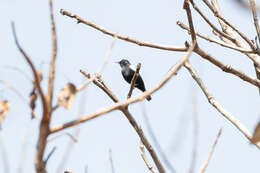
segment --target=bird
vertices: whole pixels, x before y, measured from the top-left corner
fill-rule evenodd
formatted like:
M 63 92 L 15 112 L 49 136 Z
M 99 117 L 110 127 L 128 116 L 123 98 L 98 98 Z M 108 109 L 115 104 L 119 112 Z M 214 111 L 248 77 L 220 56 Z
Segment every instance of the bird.
M 120 60 L 122 61 L 115 62 L 119 64 L 121 68 L 121 72 L 124 79 L 126 81 L 130 84 L 131 84 L 131 81 L 135 73 L 135 69 L 131 66 L 131 64 L 128 60 L 124 59 Z M 145 85 L 142 78 L 139 73 L 135 83 L 135 87 L 142 91 L 143 92 L 147 91 L 146 90 Z M 145 98 L 149 101 L 151 100 L 151 96 L 149 95 Z

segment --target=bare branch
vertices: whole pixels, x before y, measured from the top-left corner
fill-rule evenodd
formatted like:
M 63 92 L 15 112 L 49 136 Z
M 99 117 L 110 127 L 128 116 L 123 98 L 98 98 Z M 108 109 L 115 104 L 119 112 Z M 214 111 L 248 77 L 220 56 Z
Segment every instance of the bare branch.
M 191 12 L 189 5 L 189 0 L 184 0 L 183 8 L 187 11 L 186 12 L 188 18 L 189 26 L 191 33 L 192 41 L 195 41 L 196 40 L 196 36 L 195 31 L 193 24 Z
M 134 75 L 132 79 L 131 80 L 130 89 L 128 93 L 127 98 L 128 99 L 131 97 L 133 90 L 134 89 L 136 80 L 139 74 L 140 68 L 141 68 L 141 64 L 139 63 L 136 68 L 136 70 Z
M 119 102 L 119 101 L 116 97 L 108 87 L 104 86 L 104 82 L 102 81 L 103 85 L 102 85 L 94 79 L 93 82 L 93 83 L 101 89 L 115 102 Z M 79 71 L 86 77 L 90 79 L 91 78 L 89 73 L 88 75 L 85 71 L 81 70 Z M 99 80 L 103 80 L 101 78 L 100 76 Z
M 58 148 L 56 146 L 54 147 L 53 148 L 49 154 L 48 155 L 44 162 L 45 162 L 45 166 L 46 165 L 49 159 L 53 154 L 56 150 Z
M 109 159 L 111 167 L 111 172 L 114 173 L 115 173 L 114 164 L 113 165 L 112 151 L 113 150 L 109 149 Z
M 260 42 L 260 30 L 259 26 L 258 21 L 256 10 L 255 1 L 253 0 L 249 0 L 250 2 L 250 6 L 252 11 L 255 28 L 258 36 L 259 44 Z
M 195 91 L 193 92 L 192 93 L 192 104 L 193 110 L 192 108 L 193 120 L 193 131 L 192 129 L 193 133 L 193 141 L 192 156 L 189 172 L 189 173 L 193 173 L 196 165 L 197 158 L 198 142 L 198 138 L 199 132 L 198 134 L 199 128 L 198 116 L 198 112 L 197 107 L 198 109 L 197 102 L 197 96 Z
M 240 131 L 249 141 L 252 137 L 251 133 L 245 128 L 243 124 L 242 124 L 230 113 L 219 103 L 217 101 L 209 92 L 208 90 L 202 81 L 199 77 L 197 73 L 193 68 L 187 61 L 185 64 L 186 69 L 190 72 L 190 73 L 193 78 L 197 83 L 201 89 L 211 105 L 216 108 L 216 110 L 220 113 Z M 256 147 L 258 147 L 260 150 L 260 145 L 256 144 L 255 143 Z
M 220 41 L 209 36 L 204 35 L 198 32 L 196 32 L 196 35 L 203 39 L 208 41 L 211 42 L 218 44 L 221 46 L 235 50 L 236 50 L 243 53 L 254 53 L 256 52 L 252 50 L 248 50 L 240 47 L 234 46 L 230 44 L 228 44 L 222 41 Z M 181 27 L 183 29 L 187 30 L 190 35 L 190 29 L 186 25 L 179 21 L 177 21 L 177 25 Z
M 43 107 L 43 119 L 46 120 L 47 116 L 47 105 L 45 97 L 40 85 L 40 81 L 38 75 L 37 76 L 37 71 L 35 67 L 32 62 L 28 56 L 22 48 L 19 43 L 16 35 L 15 25 L 14 22 L 11 23 L 13 35 L 15 40 L 16 45 L 21 53 L 24 57 L 26 61 L 29 65 L 33 73 L 35 81 L 35 85 L 40 95 Z
M 239 34 L 241 37 L 242 38 L 246 41 L 251 48 L 252 50 L 256 50 L 256 47 L 255 46 L 250 39 L 247 38 L 243 33 L 238 30 L 240 29 L 238 29 L 229 22 L 218 13 L 219 12 L 215 10 L 208 1 L 209 0 L 203 0 L 204 3 L 209 7 L 216 17 L 223 21 L 223 22 Z
M 259 88 L 260 86 L 260 81 L 259 79 L 255 79 L 247 75 L 243 72 L 242 71 L 235 68 L 230 65 L 223 64 L 222 62 L 218 60 L 208 53 L 202 49 L 201 48 L 197 48 L 194 52 L 201 56 L 203 58 L 207 60 L 216 66 L 220 68 L 225 72 L 233 74 L 241 79 L 254 85 Z
M 176 173 L 176 170 L 175 169 L 170 162 L 167 157 L 165 153 L 164 153 L 162 148 L 153 130 L 151 126 L 151 124 L 147 115 L 144 105 L 142 105 L 141 108 L 142 108 L 142 112 L 144 119 L 145 124 L 146 124 L 149 135 L 150 135 L 153 142 L 159 154 L 163 160 L 163 161 L 169 169 L 171 173 Z
M 218 133 L 217 135 L 214 143 L 210 149 L 210 151 L 206 159 L 200 169 L 199 173 L 204 173 L 208 165 L 209 161 L 210 160 L 212 156 L 216 146 L 219 138 L 222 132 L 222 128 L 221 128 Z
M 152 173 L 156 173 L 156 172 L 152 166 L 149 162 L 145 155 L 144 146 L 141 141 L 140 143 L 140 149 L 141 155 L 145 163 L 148 168 Z
M 55 73 L 55 63 L 57 55 L 57 41 L 56 30 L 54 17 L 53 10 L 53 4 L 52 0 L 49 0 L 49 4 L 50 14 L 51 22 L 52 40 L 52 56 L 49 69 L 49 74 L 48 87 L 48 91 L 46 97 L 46 98 L 48 105 L 48 110 L 50 113 L 52 108 L 53 92 L 54 81 Z M 48 116 L 50 116 L 49 114 Z
M 166 50 L 173 51 L 179 51 L 183 52 L 187 51 L 187 48 L 185 47 L 179 47 L 175 46 L 163 45 L 156 44 L 149 42 L 137 40 L 135 39 L 124 35 L 118 34 L 115 32 L 110 31 L 100 26 L 99 26 L 92 22 L 86 20 L 72 13 L 62 9 L 61 8 L 60 13 L 63 15 L 73 18 L 77 20 L 77 23 L 83 23 L 93 28 L 113 37 L 115 37 L 115 36 L 119 39 L 136 44 L 140 46 L 142 46 L 154 48 Z
M 226 38 L 234 43 L 236 43 L 236 40 L 227 34 L 221 31 L 209 21 L 209 20 L 201 11 L 196 5 L 193 1 L 194 0 L 190 0 L 191 3 L 193 7 L 199 14 L 207 23 L 212 29 L 222 36 Z
M 95 79 L 99 77 L 100 75 L 100 74 L 104 68 L 107 63 L 108 60 L 110 56 L 112 50 L 114 46 L 115 42 L 117 38 L 117 36 L 115 36 L 115 38 L 109 46 L 109 47 L 106 53 L 103 64 L 100 67 L 94 75 L 88 80 L 79 87 L 77 88 L 77 92 L 81 91 L 82 90 L 90 83 Z

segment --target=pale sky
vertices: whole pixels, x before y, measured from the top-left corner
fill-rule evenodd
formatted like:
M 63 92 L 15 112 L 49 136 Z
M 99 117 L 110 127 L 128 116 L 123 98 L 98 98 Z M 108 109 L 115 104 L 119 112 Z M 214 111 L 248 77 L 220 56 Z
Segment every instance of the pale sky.
M 162 44 L 182 46 L 186 40 L 190 40 L 190 36 L 176 25 L 177 19 L 187 24 L 186 12 L 182 9 L 182 1 L 166 0 L 149 0 L 137 1 L 103 0 L 89 1 L 78 0 L 72 1 L 54 1 L 54 11 L 56 23 L 58 44 L 58 51 L 56 64 L 55 97 L 61 88 L 68 82 L 72 82 L 77 86 L 81 84 L 84 79 L 79 71 L 81 69 L 93 74 L 102 63 L 106 52 L 113 38 L 82 24 L 77 24 L 73 19 L 63 16 L 59 13 L 60 9 L 65 9 L 108 29 L 141 40 Z M 198 171 L 206 157 L 219 129 L 223 127 L 223 132 L 207 169 L 208 173 L 231 172 L 242 173 L 246 172 L 255 173 L 259 168 L 259 150 L 248 141 L 238 130 L 210 105 L 200 89 L 184 67 L 161 89 L 153 95 L 151 102 L 143 101 L 146 110 L 153 129 L 165 154 L 178 173 L 188 172 L 192 155 L 193 137 L 193 129 L 192 96 L 197 98 L 199 126 L 199 134 L 196 166 L 194 172 Z M 73 133 L 76 129 L 81 128 L 78 142 L 74 144 L 66 164 L 62 170 L 57 170 L 63 157 L 70 138 L 66 136 L 60 137 L 48 143 L 45 157 L 55 145 L 57 150 L 51 157 L 47 165 L 48 172 L 59 172 L 68 169 L 72 170 L 76 173 L 84 172 L 84 168 L 88 166 L 88 172 L 111 172 L 108 149 L 112 150 L 115 172 L 150 172 L 141 158 L 139 147 L 139 137 L 121 112 L 115 111 L 50 137 L 54 137 L 65 132 Z M 0 0 L 0 17 L 1 21 L 0 34 L 0 60 L 0 79 L 12 83 L 27 99 L 32 86 L 30 81 L 23 73 L 32 77 L 30 69 L 16 47 L 11 31 L 10 21 L 14 20 L 19 41 L 34 63 L 36 67 L 42 70 L 44 78 L 42 86 L 46 92 L 48 72 L 48 66 L 51 56 L 51 34 L 48 1 L 18 0 Z M 3 129 L 0 133 L 0 146 L 1 156 L 5 150 L 10 173 L 17 172 L 35 172 L 34 165 L 35 148 L 38 134 L 39 120 L 31 120 L 29 107 L 18 97 L 4 86 L 0 84 L 0 99 L 6 99 L 10 101 L 11 110 L 3 124 Z M 234 76 L 223 72 L 195 54 L 191 54 L 190 61 L 213 96 L 231 113 L 252 132 L 260 117 L 259 106 L 260 102 L 258 89 Z M 185 53 L 167 51 L 143 47 L 120 40 L 117 40 L 102 74 L 103 79 L 120 100 L 125 100 L 130 86 L 122 78 L 119 65 L 112 63 L 126 57 L 134 65 L 141 63 L 142 67 L 140 72 L 148 89 L 154 87 L 164 76 L 168 71 Z M 53 114 L 51 126 L 57 125 L 74 119 L 81 115 L 93 112 L 114 103 L 101 90 L 91 83 L 84 92 L 77 95 L 70 110 L 60 108 Z M 251 76 L 256 77 L 252 62 L 246 57 L 235 51 L 198 39 L 199 45 L 220 60 L 242 70 Z M 223 15 L 251 39 L 256 35 L 251 14 L 230 1 L 219 0 Z M 129 109 L 151 142 L 151 140 L 143 119 L 141 103 L 130 105 Z M 195 29 L 207 35 L 213 36 L 210 29 L 202 19 L 192 10 Z M 213 23 L 218 24 L 216 20 L 204 4 L 198 3 L 199 7 L 206 13 Z M 6 172 L 4 161 L 0 158 L 0 172 Z M 41 116 L 41 107 L 38 101 L 36 112 Z M 24 73 L 13 70 L 9 66 L 19 68 Z M 135 89 L 132 95 L 136 96 L 141 93 Z M 23 165 L 21 170 L 19 164 Z

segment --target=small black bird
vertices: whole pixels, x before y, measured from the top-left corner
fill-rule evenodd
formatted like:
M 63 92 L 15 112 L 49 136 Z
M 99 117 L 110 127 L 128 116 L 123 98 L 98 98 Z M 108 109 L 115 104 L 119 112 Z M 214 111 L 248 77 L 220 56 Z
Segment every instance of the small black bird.
M 120 64 L 121 68 L 121 72 L 125 80 L 130 84 L 133 77 L 135 73 L 135 69 L 131 67 L 131 65 L 129 61 L 125 59 L 123 59 L 120 61 L 116 63 Z M 137 78 L 135 83 L 135 87 L 139 89 L 144 92 L 146 91 L 144 83 L 140 75 L 140 73 Z M 151 100 L 151 96 L 150 95 L 145 98 L 149 101 Z

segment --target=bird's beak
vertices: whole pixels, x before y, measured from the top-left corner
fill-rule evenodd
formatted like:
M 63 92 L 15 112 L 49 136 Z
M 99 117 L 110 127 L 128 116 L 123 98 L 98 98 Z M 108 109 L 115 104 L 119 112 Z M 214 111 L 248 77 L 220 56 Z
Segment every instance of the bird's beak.
M 119 64 L 121 62 L 119 61 L 115 62 L 113 62 Z

